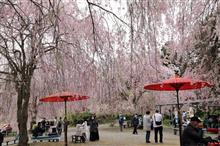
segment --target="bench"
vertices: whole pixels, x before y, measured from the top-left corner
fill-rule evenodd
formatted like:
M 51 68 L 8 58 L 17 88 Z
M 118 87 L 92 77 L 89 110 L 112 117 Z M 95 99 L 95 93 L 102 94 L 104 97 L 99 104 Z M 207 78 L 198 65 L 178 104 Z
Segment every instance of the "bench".
M 17 144 L 16 143 L 19 139 L 19 135 L 18 134 L 14 137 L 12 137 L 8 138 L 10 137 L 5 138 L 5 139 L 4 142 L 5 140 L 5 145 L 13 144 Z
M 72 135 L 72 142 L 76 142 L 74 143 L 81 142 L 79 143 L 83 142 L 84 143 L 85 142 L 87 137 L 86 136 L 86 131 L 85 126 L 81 124 L 77 124 L 76 126 L 76 130 L 74 135 Z
M 85 134 L 81 134 L 83 135 L 72 135 L 72 142 L 76 142 L 74 143 L 80 142 L 81 144 L 81 142 L 85 143 L 86 139 L 86 138 Z
M 33 136 L 30 138 L 34 141 L 33 142 L 41 141 L 40 142 L 46 141 L 51 142 L 51 141 L 54 142 L 59 142 L 60 138 L 60 136 L 58 135 L 52 135 L 50 136 L 46 135 L 44 136 L 39 136 L 35 137 Z

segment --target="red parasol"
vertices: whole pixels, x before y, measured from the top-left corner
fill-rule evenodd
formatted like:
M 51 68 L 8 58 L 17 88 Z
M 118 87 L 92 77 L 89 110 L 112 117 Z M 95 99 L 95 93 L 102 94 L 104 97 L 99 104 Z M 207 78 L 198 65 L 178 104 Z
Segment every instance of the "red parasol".
M 184 78 L 176 77 L 174 78 L 170 78 L 172 79 L 165 80 L 161 83 L 160 83 L 145 85 L 144 88 L 149 90 L 153 90 L 168 91 L 174 91 L 178 89 L 179 90 L 192 90 L 202 88 L 207 86 L 210 87 L 212 86 L 208 83 L 204 81 L 198 80 L 192 80 L 189 78 L 184 77 L 186 78 Z
M 68 101 L 75 101 L 87 99 L 90 97 L 81 95 L 75 94 L 73 94 L 69 92 L 60 92 L 62 93 L 58 93 L 51 95 L 48 96 L 40 99 L 41 102 L 65 102 L 65 100 Z
M 177 95 L 177 102 L 178 114 L 178 118 L 181 119 L 179 103 L 179 96 L 178 94 L 179 90 L 190 90 L 202 88 L 208 86 L 206 87 L 210 87 L 212 86 L 208 83 L 204 81 L 198 80 L 193 80 L 187 77 L 181 78 L 177 76 L 174 77 L 176 78 L 171 78 L 160 83 L 146 85 L 145 84 L 144 89 L 150 90 L 167 91 L 176 91 Z M 182 146 L 182 138 L 181 134 L 182 130 L 182 123 L 180 119 L 179 127 L 180 145 Z
M 45 97 L 40 99 L 41 102 L 64 102 L 65 104 L 65 116 L 64 120 L 66 120 L 63 122 L 66 122 L 67 112 L 66 104 L 67 102 L 76 101 L 88 99 L 90 97 L 86 96 L 77 94 L 74 94 L 70 92 L 61 92 L 59 93 L 58 93 L 51 95 Z M 64 132 L 65 146 L 67 146 L 67 124 L 65 124 Z

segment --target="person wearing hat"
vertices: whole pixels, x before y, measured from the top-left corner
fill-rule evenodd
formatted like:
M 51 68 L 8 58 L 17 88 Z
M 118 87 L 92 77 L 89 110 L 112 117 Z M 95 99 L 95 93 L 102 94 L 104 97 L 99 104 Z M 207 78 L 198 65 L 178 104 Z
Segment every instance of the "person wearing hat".
M 201 122 L 201 120 L 197 117 L 195 116 L 191 118 L 190 122 L 184 130 L 182 136 L 182 140 L 183 146 L 195 146 L 200 143 L 203 143 L 204 139 L 203 141 L 202 135 L 199 129 L 199 125 Z

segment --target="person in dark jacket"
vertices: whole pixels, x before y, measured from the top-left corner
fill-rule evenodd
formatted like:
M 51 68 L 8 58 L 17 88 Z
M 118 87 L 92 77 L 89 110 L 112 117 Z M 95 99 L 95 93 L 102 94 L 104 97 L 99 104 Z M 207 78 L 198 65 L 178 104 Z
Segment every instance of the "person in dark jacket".
M 62 117 L 60 117 L 58 122 L 57 123 L 56 127 L 59 135 L 63 134 L 62 133 L 62 128 L 64 124 L 64 120 L 63 122 Z
M 99 140 L 98 124 L 98 122 L 96 121 L 96 117 L 94 114 L 91 118 L 89 125 L 90 125 L 90 141 L 94 141 Z
M 3 135 L 2 131 L 0 131 L 0 146 L 2 146 L 2 144 L 4 140 L 4 133 Z
M 200 122 L 201 122 L 198 117 L 192 117 L 190 122 L 184 130 L 182 136 L 182 140 L 183 146 L 194 146 L 198 145 L 198 144 L 203 142 L 202 134 L 201 133 L 198 127 Z
M 123 130 L 124 120 L 124 116 L 121 114 L 119 114 L 119 123 L 121 133 Z
M 133 133 L 134 134 L 138 134 L 137 129 L 139 124 L 139 120 L 137 114 L 135 114 L 132 120 L 133 128 L 134 126 Z

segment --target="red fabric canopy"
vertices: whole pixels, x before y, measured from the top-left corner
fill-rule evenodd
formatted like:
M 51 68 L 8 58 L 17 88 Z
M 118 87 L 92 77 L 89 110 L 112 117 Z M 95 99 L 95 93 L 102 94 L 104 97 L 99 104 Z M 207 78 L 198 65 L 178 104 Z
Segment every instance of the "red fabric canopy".
M 82 100 L 90 98 L 87 96 L 76 94 L 75 94 L 68 92 L 61 92 L 59 93 L 58 93 L 51 95 L 45 97 L 40 99 L 41 102 L 58 102 L 71 101 L 75 101 Z
M 179 90 L 190 90 L 202 88 L 207 86 L 210 87 L 212 86 L 208 83 L 204 81 L 198 80 L 193 80 L 189 78 L 185 77 L 184 78 L 176 77 L 175 78 L 171 78 L 160 83 L 150 84 L 144 86 L 144 89 L 153 90 L 169 91 L 173 91 L 178 89 Z
M 178 114 L 178 118 L 181 119 L 181 116 L 179 104 L 179 96 L 178 94 L 179 90 L 189 90 L 202 88 L 206 86 L 210 87 L 211 85 L 208 83 L 204 81 L 198 80 L 193 80 L 187 77 L 181 78 L 177 76 L 174 77 L 176 78 L 171 78 L 160 83 L 153 84 L 149 84 L 144 86 L 144 89 L 152 90 L 165 91 L 176 91 L 177 95 L 177 102 Z M 179 126 L 179 133 L 182 133 L 182 123 L 180 119 Z M 182 146 L 182 136 L 183 135 L 179 134 L 180 138 L 180 146 Z
M 67 141 L 68 143 L 67 136 L 68 122 L 66 121 L 67 119 L 67 108 L 66 106 L 68 105 L 66 105 L 68 101 L 75 101 L 82 100 L 90 98 L 87 96 L 76 94 L 75 94 L 68 92 L 61 92 L 59 93 L 58 93 L 51 95 L 45 97 L 40 99 L 41 102 L 64 102 L 65 104 L 65 111 L 64 126 L 64 136 L 65 146 L 67 146 Z

